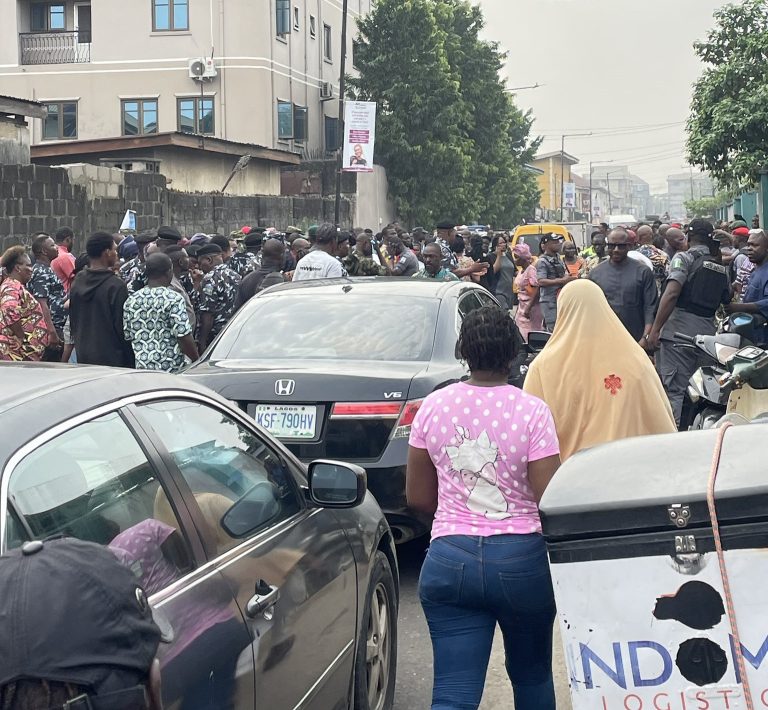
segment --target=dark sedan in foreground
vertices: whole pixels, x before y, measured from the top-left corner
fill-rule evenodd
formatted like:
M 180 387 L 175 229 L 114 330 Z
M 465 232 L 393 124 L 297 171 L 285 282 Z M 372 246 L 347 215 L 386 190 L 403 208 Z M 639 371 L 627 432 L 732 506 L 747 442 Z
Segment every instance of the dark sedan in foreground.
M 473 283 L 384 278 L 313 280 L 273 287 L 252 299 L 232 320 L 198 363 L 184 374 L 230 399 L 304 461 L 327 457 L 356 463 L 367 468 L 369 486 L 386 514 L 399 543 L 427 531 L 425 525 L 410 514 L 405 506 L 405 468 L 411 423 L 424 397 L 445 383 L 458 380 L 467 373 L 455 355 L 461 319 L 474 309 L 498 303 L 485 289 Z
M 380 509 L 366 490 L 364 470 L 334 461 L 316 461 L 307 468 L 238 409 L 192 380 L 169 375 L 83 366 L 1 364 L 0 373 L 0 516 L 0 552 L 21 546 L 25 541 L 67 535 L 108 546 L 137 576 L 148 595 L 165 640 L 160 649 L 164 703 L 166 708 L 366 710 L 389 710 L 394 698 L 398 596 L 397 567 L 392 536 Z M 7 619 L 0 623 L 0 633 L 10 633 Z

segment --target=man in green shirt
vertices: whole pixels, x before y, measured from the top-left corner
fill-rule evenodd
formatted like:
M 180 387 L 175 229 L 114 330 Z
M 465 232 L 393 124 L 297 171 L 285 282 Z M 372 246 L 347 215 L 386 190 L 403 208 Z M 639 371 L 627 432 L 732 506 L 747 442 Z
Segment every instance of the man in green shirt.
M 433 242 L 424 246 L 422 253 L 422 257 L 425 267 L 424 271 L 414 274 L 411 278 L 418 279 L 428 279 L 442 281 L 459 281 L 458 277 L 447 269 L 442 267 L 442 262 L 443 258 L 440 246 L 437 243 Z

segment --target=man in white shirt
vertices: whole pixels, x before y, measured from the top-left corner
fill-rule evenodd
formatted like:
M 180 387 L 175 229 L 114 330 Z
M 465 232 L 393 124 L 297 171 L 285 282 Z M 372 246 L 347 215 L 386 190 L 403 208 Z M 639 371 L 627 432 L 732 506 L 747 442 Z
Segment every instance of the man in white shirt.
M 333 224 L 325 223 L 318 228 L 313 247 L 298 263 L 293 276 L 293 281 L 324 279 L 346 277 L 347 273 L 339 259 L 347 255 L 349 248 L 349 239 L 345 233 L 340 233 Z

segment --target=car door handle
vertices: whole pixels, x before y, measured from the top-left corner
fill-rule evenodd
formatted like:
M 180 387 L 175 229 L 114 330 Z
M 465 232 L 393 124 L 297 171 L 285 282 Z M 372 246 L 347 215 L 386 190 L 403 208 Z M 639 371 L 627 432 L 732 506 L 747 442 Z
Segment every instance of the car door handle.
M 248 602 L 246 606 L 246 615 L 250 618 L 254 618 L 275 606 L 279 599 L 280 595 L 278 587 L 272 586 L 261 580 L 256 589 L 256 593 Z

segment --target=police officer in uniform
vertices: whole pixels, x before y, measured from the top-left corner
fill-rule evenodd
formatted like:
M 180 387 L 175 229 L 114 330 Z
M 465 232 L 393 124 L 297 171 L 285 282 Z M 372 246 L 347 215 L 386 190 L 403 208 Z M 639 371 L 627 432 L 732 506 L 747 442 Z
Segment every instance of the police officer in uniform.
M 730 302 L 731 294 L 727 268 L 715 257 L 714 228 L 709 221 L 702 219 L 693 219 L 687 231 L 690 246 L 689 250 L 676 253 L 670 265 L 669 273 L 652 330 L 647 337 L 651 348 L 660 350 L 656 356 L 656 365 L 679 427 L 684 398 L 690 378 L 702 364 L 698 351 L 689 347 L 682 347 L 673 338 L 676 332 L 691 336 L 702 335 L 712 335 L 716 333 L 715 316 L 720 306 Z

